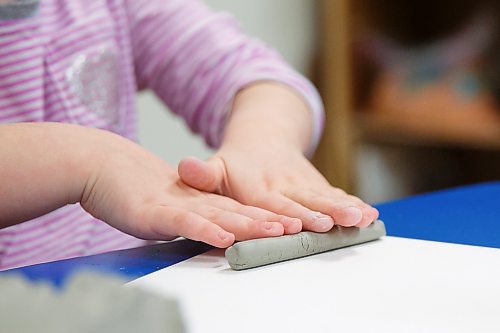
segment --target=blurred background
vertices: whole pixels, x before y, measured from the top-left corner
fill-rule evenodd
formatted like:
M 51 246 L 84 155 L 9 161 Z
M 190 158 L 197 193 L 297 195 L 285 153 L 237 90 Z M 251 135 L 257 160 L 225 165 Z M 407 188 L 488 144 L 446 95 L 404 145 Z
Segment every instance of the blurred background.
M 496 0 L 413 0 L 298 0 L 250 1 L 206 0 L 215 9 L 231 12 L 239 20 L 244 32 L 261 39 L 277 50 L 298 70 L 313 80 L 324 98 L 327 114 L 325 134 L 313 162 L 332 183 L 356 194 L 370 202 L 378 202 L 437 189 L 500 178 L 500 1 Z M 138 101 L 141 143 L 174 165 L 184 156 L 191 155 L 206 158 L 212 153 L 199 138 L 190 133 L 181 120 L 169 113 L 150 92 L 143 92 Z
M 315 51 L 317 20 L 315 13 L 315 0 L 276 0 L 270 1 L 264 0 L 242 1 L 220 0 L 207 0 L 206 3 L 215 9 L 228 12 L 235 16 L 246 33 L 261 39 L 269 46 L 279 51 L 294 68 L 310 77 Z M 141 143 L 175 166 L 181 158 L 191 155 L 203 158 L 209 157 L 212 152 L 200 138 L 191 133 L 180 118 L 168 112 L 158 99 L 150 91 L 141 93 L 138 101 L 139 117 L 139 134 Z

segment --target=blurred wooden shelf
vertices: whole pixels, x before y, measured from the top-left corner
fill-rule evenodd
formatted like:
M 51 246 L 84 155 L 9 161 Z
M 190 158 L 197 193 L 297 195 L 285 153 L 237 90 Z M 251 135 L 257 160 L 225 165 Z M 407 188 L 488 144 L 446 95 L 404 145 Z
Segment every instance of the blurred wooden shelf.
M 460 118 L 456 120 L 446 118 L 440 119 L 439 116 L 433 117 L 409 117 L 404 113 L 391 113 L 387 114 L 381 113 L 357 112 L 353 120 L 354 122 L 353 127 L 356 132 L 357 139 L 360 139 L 365 142 L 369 142 L 389 144 L 463 148 L 480 149 L 494 149 L 496 150 L 500 148 L 500 120 L 493 122 L 468 121 Z

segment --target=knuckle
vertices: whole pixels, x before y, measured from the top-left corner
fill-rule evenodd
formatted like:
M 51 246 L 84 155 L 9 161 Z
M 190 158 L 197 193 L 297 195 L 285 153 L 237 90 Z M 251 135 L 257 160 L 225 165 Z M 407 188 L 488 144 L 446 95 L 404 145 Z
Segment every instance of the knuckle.
M 335 187 L 330 187 L 330 191 L 333 195 L 338 196 L 349 196 L 343 189 Z
M 282 200 L 277 206 L 279 212 L 287 212 L 294 211 L 297 209 L 297 205 L 295 202 L 287 200 Z
M 250 220 L 249 218 L 249 220 L 243 223 L 243 226 L 240 231 L 240 236 L 246 239 L 258 237 L 262 223 L 261 221 L 257 220 Z
M 173 210 L 169 210 L 170 214 L 170 219 L 173 225 L 175 226 L 184 225 L 187 219 L 187 213 L 185 212 Z
M 244 204 L 261 207 L 267 207 L 271 205 L 273 201 L 276 201 L 281 195 L 279 192 L 275 191 L 271 191 L 263 192 L 259 190 L 257 190 L 247 196 L 246 201 L 245 199 Z
M 212 221 L 216 221 L 220 220 L 222 214 L 222 210 L 221 210 L 218 208 L 211 206 L 204 206 L 203 208 L 202 206 L 203 215 L 207 220 Z
M 206 239 L 207 234 L 208 236 L 213 229 L 211 224 L 207 223 L 198 223 L 196 228 L 194 229 L 194 233 L 196 240 Z
M 351 201 L 359 205 L 366 205 L 361 199 L 357 197 L 352 195 L 348 195 L 347 198 Z

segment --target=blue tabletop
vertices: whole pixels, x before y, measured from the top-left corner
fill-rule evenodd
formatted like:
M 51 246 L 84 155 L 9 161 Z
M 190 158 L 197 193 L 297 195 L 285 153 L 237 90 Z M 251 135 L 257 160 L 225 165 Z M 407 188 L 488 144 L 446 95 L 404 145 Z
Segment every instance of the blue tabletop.
M 385 222 L 388 235 L 393 236 L 436 241 L 480 246 L 500 248 L 500 182 L 492 182 L 446 190 L 420 195 L 376 205 L 380 212 L 381 219 Z
M 471 245 L 500 248 L 500 182 L 487 183 L 440 191 L 375 205 L 379 209 L 381 218 L 385 222 L 388 235 L 393 236 Z M 211 246 L 193 241 L 184 240 L 139 248 L 112 252 L 104 254 L 65 260 L 15 269 L 1 273 L 19 273 L 32 280 L 48 280 L 59 286 L 76 271 L 90 269 L 117 274 L 129 280 L 137 278 L 182 261 L 209 250 Z

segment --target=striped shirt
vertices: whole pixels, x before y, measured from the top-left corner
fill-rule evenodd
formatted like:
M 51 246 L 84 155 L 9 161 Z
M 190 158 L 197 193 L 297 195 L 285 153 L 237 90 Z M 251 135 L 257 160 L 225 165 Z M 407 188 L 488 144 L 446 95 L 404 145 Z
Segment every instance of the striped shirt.
M 273 51 L 258 41 L 242 34 L 234 20 L 228 14 L 213 12 L 197 0 L 41 0 L 35 14 L 26 18 L 0 20 L 0 123 L 49 121 L 72 123 L 109 130 L 131 139 L 136 140 L 135 96 L 139 89 L 151 88 L 169 108 L 184 118 L 192 130 L 201 134 L 211 146 L 220 145 L 223 128 L 235 93 L 244 86 L 259 80 L 275 80 L 291 86 L 307 100 L 315 120 L 313 147 L 318 143 L 323 115 L 321 100 L 311 83 L 294 71 Z M 78 205 L 70 205 L 27 222 L 0 230 L 0 269 L 5 269 L 143 245 L 143 241 L 122 233 L 89 215 Z

